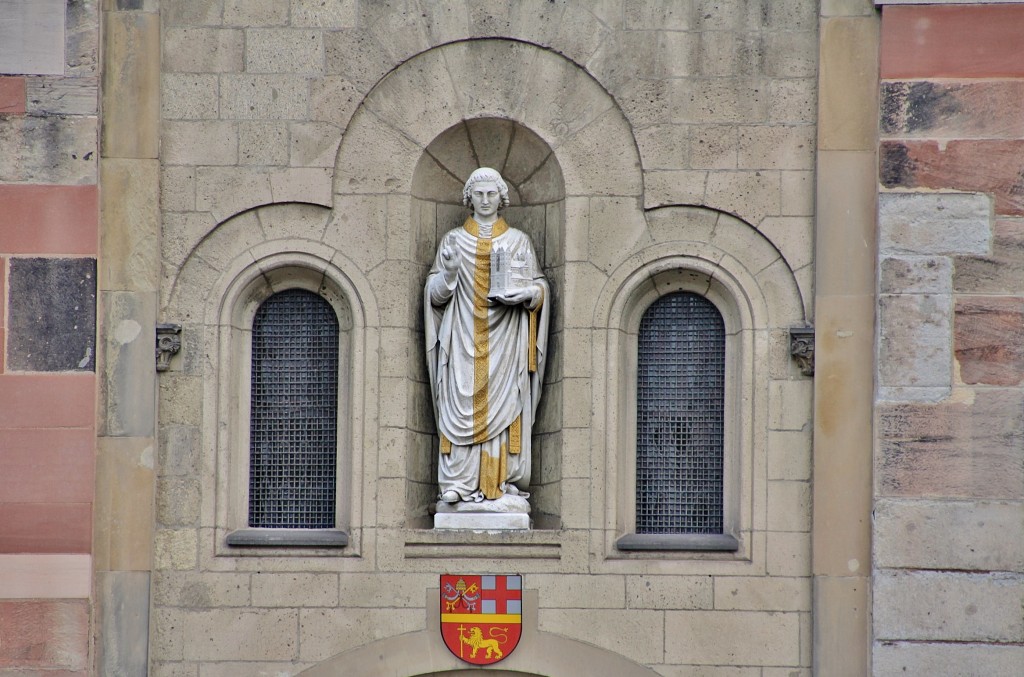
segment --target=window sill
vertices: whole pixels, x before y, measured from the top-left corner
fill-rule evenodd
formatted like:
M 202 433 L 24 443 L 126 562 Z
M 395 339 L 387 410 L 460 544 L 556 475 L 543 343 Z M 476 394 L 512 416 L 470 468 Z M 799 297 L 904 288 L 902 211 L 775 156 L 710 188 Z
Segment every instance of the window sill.
M 343 548 L 349 545 L 349 536 L 347 532 L 335 529 L 290 529 L 268 528 L 246 528 L 233 531 L 227 534 L 226 543 L 230 546 L 253 547 L 304 547 L 327 548 Z
M 739 548 L 739 541 L 733 536 L 726 534 L 627 534 L 616 541 L 615 546 L 617 550 L 624 551 L 709 551 L 736 552 Z

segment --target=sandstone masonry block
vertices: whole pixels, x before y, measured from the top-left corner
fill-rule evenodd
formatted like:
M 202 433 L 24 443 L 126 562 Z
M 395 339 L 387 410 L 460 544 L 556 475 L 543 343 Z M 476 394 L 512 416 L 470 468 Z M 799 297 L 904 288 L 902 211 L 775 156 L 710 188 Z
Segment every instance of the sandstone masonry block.
M 238 137 L 236 125 L 232 121 L 164 121 L 161 138 L 164 161 L 169 164 L 196 165 L 235 165 L 238 160 Z
M 668 611 L 665 622 L 666 635 L 670 637 L 686 637 L 689 641 L 668 643 L 665 654 L 667 662 L 712 665 L 784 665 L 797 666 L 800 662 L 800 632 L 799 615 L 794 613 L 732 611 Z
M 953 643 L 923 642 L 906 643 L 886 641 L 876 643 L 873 649 L 873 672 L 877 675 L 941 675 L 965 675 L 974 674 L 992 677 L 1015 677 L 1024 663 L 1024 648 L 1019 645 L 975 644 L 960 642 Z
M 1024 572 L 1024 503 L 1005 501 L 951 501 L 883 499 L 875 502 L 874 535 L 874 557 L 877 566 L 885 568 L 936 569 Z
M 738 161 L 740 169 L 776 169 L 807 170 L 813 168 L 815 144 L 815 128 L 811 125 L 793 126 L 761 126 L 741 126 L 738 130 Z
M 664 633 L 658 630 L 664 627 L 663 611 L 617 610 L 595 610 L 540 609 L 539 627 L 542 631 L 553 632 L 598 645 L 626 656 L 641 663 L 649 657 L 662 655 L 664 648 Z
M 344 650 L 369 643 L 373 641 L 423 628 L 425 622 L 421 598 L 418 609 L 352 609 L 338 608 L 301 610 L 299 621 L 299 633 L 301 644 L 301 660 L 306 661 L 321 661 Z
M 950 338 L 952 331 L 951 296 L 938 294 L 892 295 L 881 294 L 879 298 L 879 381 L 882 386 L 945 387 L 951 386 L 952 352 Z
M 161 570 L 154 574 L 153 595 L 153 602 L 158 606 L 193 608 L 226 607 L 244 607 L 250 605 L 250 575 L 238 573 L 199 573 L 193 572 Z
M 19 302 L 8 307 L 7 335 L 7 369 L 35 371 L 93 371 L 95 366 L 96 260 L 92 258 L 12 258 L 9 262 L 9 294 Z
M 960 376 L 963 383 L 1008 386 L 1019 385 L 1024 379 L 1024 297 L 958 297 L 955 312 L 954 353 L 960 368 Z
M 97 120 L 95 116 L 0 116 L 0 146 L 6 150 L 0 156 L 0 181 L 42 184 L 95 184 L 97 179 L 97 156 L 96 152 Z
M 218 116 L 219 78 L 213 74 L 187 73 L 163 73 L 162 78 L 161 107 L 162 118 L 166 120 L 195 119 L 214 119 Z
M 736 609 L 762 611 L 811 611 L 811 582 L 805 578 L 799 578 L 723 576 L 714 578 L 714 609 L 719 610 Z
M 924 496 L 1008 498 L 1015 499 L 1024 497 L 1024 471 L 1017 451 L 1024 442 L 1024 432 L 1019 414 L 1024 403 L 1019 392 L 1007 389 L 989 389 L 976 392 L 973 404 L 957 402 L 934 404 L 883 405 L 878 407 L 876 479 L 878 494 L 893 496 Z
M 89 613 L 87 601 L 56 601 L 21 600 L 17 601 L 0 601 L 0 635 L 5 639 L 0 648 L 0 669 L 10 666 L 23 668 L 29 671 L 43 671 L 57 669 L 72 671 L 84 671 L 88 664 Z
M 245 71 L 252 73 L 281 73 L 320 74 L 324 72 L 324 49 L 322 32 L 317 30 L 291 29 L 275 29 L 253 29 L 245 31 Z
M 626 601 L 628 607 L 642 609 L 709 609 L 713 607 L 713 579 L 708 576 L 691 576 L 685 577 L 653 575 L 649 576 L 626 576 Z
M 972 193 L 882 193 L 879 197 L 879 247 L 882 254 L 984 254 L 989 251 L 991 236 L 991 206 L 989 196 Z
M 183 570 L 192 569 L 196 566 L 197 558 L 197 533 L 195 529 L 157 530 L 155 537 L 155 550 L 154 554 L 155 566 L 162 569 Z
M 223 20 L 225 25 L 246 26 L 277 26 L 284 25 L 287 21 L 289 10 L 289 3 L 281 0 L 223 0 Z
M 245 35 L 243 30 L 217 28 L 168 28 L 164 33 L 163 68 L 165 72 L 216 73 L 229 73 L 242 71 L 244 65 Z
M 229 660 L 288 660 L 296 658 L 297 642 L 298 611 L 294 610 L 261 609 L 255 610 L 218 609 L 214 610 L 185 612 L 182 616 L 184 624 L 183 632 L 184 658 L 188 660 L 214 661 Z
M 252 576 L 252 606 L 275 607 L 309 607 L 326 606 L 333 607 L 338 605 L 338 576 L 334 574 L 304 574 L 300 573 L 288 574 L 257 573 Z
M 1024 602 L 1024 579 L 1017 575 L 969 574 L 938 572 L 914 572 L 906 573 L 880 572 L 874 579 L 874 600 L 873 621 L 876 639 L 903 640 L 935 640 L 1019 642 L 1024 638 L 1024 618 L 1021 614 L 1021 607 Z
M 309 88 L 308 79 L 293 76 L 270 74 L 264 75 L 232 74 L 222 76 L 220 107 L 222 117 L 228 119 L 304 119 L 308 116 Z
M 888 256 L 880 260 L 880 292 L 884 294 L 952 294 L 952 261 L 946 257 L 910 256 Z
M 992 255 L 974 256 L 963 256 L 955 258 L 954 287 L 957 292 L 974 293 L 991 293 L 1014 294 L 1024 287 L 1024 219 L 1014 218 L 996 219 L 993 231 Z
M 353 28 L 356 24 L 357 16 L 357 0 L 339 0 L 329 3 L 325 3 L 318 0 L 291 0 L 290 25 L 298 27 L 315 27 L 327 29 Z

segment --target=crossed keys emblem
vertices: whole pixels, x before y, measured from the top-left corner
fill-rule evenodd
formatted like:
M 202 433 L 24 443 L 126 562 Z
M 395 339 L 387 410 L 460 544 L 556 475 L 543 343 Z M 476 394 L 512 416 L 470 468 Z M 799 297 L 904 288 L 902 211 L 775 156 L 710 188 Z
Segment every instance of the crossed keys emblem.
M 454 586 L 450 583 L 445 583 L 442 593 L 445 604 L 445 611 L 450 612 L 454 612 L 460 603 L 468 610 L 472 612 L 476 610 L 476 604 L 480 597 L 480 592 L 478 587 L 475 583 L 467 585 L 461 577 Z

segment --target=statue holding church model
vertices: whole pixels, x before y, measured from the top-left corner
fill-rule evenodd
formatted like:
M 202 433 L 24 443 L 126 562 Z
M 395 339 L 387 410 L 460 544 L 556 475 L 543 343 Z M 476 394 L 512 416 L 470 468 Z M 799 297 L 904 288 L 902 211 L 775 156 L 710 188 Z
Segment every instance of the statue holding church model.
M 500 211 L 509 204 L 508 187 L 496 169 L 480 168 L 473 172 L 464 186 L 463 203 L 473 211 L 461 227 L 450 231 L 441 239 L 424 290 L 426 357 L 439 439 L 438 488 L 438 515 L 457 513 L 518 513 L 523 516 L 516 526 L 498 528 L 521 528 L 530 507 L 527 500 L 531 469 L 531 438 L 542 390 L 550 312 L 550 290 L 528 235 L 508 225 Z

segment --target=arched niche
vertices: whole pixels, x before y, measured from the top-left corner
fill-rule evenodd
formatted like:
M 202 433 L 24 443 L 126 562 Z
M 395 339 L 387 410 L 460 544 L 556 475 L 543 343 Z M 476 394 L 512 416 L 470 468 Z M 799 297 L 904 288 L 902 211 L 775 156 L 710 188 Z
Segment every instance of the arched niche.
M 432 263 L 437 244 L 448 230 L 462 226 L 470 211 L 462 203 L 463 185 L 473 171 L 482 165 L 498 170 L 509 186 L 510 205 L 502 213 L 509 224 L 529 234 L 551 287 L 554 300 L 549 351 L 556 351 L 560 345 L 558 301 L 564 278 L 564 246 L 565 183 L 560 165 L 551 147 L 536 133 L 521 123 L 503 117 L 482 117 L 461 121 L 438 134 L 422 151 L 412 178 L 410 211 L 413 216 L 413 241 L 423 244 L 413 254 L 423 281 Z M 560 445 L 561 423 L 558 402 L 561 370 L 556 367 L 561 357 L 552 352 L 548 357 L 548 368 L 545 373 L 545 393 L 542 399 L 534 438 L 531 486 L 534 524 L 539 528 L 558 528 L 560 512 Z M 414 487 L 430 501 L 436 494 L 436 453 L 432 453 L 434 462 L 428 467 L 421 463 L 410 463 L 408 469 Z M 433 415 L 429 401 L 420 400 L 418 420 L 432 420 Z M 412 526 L 423 525 L 422 518 L 413 515 Z M 435 432 L 429 430 L 430 444 L 436 446 Z M 418 327 L 417 339 L 422 343 L 422 327 Z

